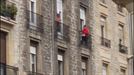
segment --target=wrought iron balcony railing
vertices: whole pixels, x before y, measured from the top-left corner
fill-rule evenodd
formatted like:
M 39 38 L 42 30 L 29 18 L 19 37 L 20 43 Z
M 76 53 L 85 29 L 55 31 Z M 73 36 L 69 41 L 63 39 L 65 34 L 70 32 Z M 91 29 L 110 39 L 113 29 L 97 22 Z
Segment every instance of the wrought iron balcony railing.
M 55 21 L 54 28 L 54 35 L 56 41 L 58 39 L 68 42 L 70 41 L 69 34 L 69 26 L 57 21 Z
M 7 65 L 1 63 L 0 66 L 0 75 L 19 75 L 17 73 L 18 69 L 19 68 Z
M 101 37 L 101 44 L 106 47 L 111 48 L 111 41 L 110 40 L 103 37 Z
M 86 41 L 82 40 L 82 33 L 80 31 L 80 33 L 79 36 L 80 34 L 79 41 L 80 43 L 80 47 L 88 48 L 91 49 L 92 45 L 92 36 L 90 35 L 88 36 Z
M 41 15 L 28 10 L 27 11 L 27 19 L 28 25 L 27 26 L 29 30 L 30 28 L 30 32 L 35 33 L 43 33 L 44 32 L 43 27 L 43 16 Z
M 26 74 L 29 75 L 43 75 L 43 74 L 36 72 L 32 72 L 30 71 Z
M 8 18 L 9 19 L 15 20 L 15 16 L 17 13 L 17 8 L 15 4 L 11 2 L 5 0 L 1 0 L 3 1 L 0 1 L 0 16 L 3 16 Z
M 122 53 L 128 53 L 127 47 L 121 44 L 119 44 L 119 51 Z

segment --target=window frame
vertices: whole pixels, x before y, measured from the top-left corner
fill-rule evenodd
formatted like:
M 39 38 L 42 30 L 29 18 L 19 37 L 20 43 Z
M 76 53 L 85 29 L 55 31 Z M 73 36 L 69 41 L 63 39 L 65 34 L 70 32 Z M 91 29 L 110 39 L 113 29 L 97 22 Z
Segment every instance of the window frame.
M 105 15 L 100 15 L 100 20 L 101 32 L 101 36 L 105 38 L 109 37 L 108 36 L 107 33 L 108 35 L 107 26 L 108 28 L 107 23 L 107 16 Z M 103 17 L 103 22 L 102 20 Z M 102 29 L 103 26 L 103 31 Z
M 88 75 L 88 58 L 83 56 L 81 58 L 81 74 L 84 75 Z
M 105 67 L 105 72 L 106 74 L 104 74 L 104 75 L 109 75 L 109 63 L 108 62 L 104 62 L 102 63 L 102 75 L 103 75 L 104 67 Z M 104 65 L 105 65 L 105 66 Z
M 119 33 L 118 31 L 119 41 L 121 39 L 123 41 L 120 43 L 124 45 L 125 41 L 125 37 L 124 30 L 124 24 L 123 23 L 119 23 L 118 25 L 118 29 Z M 121 36 L 122 36 L 122 37 L 121 38 Z
M 64 55 L 64 51 L 58 50 L 57 58 L 58 66 L 58 75 L 64 75 L 64 61 L 65 63 Z
M 60 13 L 60 23 L 59 24 L 60 24 L 60 31 L 58 32 L 59 35 L 63 35 L 63 22 L 64 22 L 64 18 L 63 18 L 64 14 L 63 15 L 64 11 L 63 8 L 65 8 L 63 6 L 64 5 L 64 0 L 56 0 L 56 18 L 57 18 L 57 14 L 59 14 Z M 59 2 L 61 3 L 59 4 Z M 60 6 L 59 6 L 60 5 Z M 61 13 L 60 13 L 61 12 Z
M 37 50 L 38 50 L 39 43 L 37 41 L 30 40 L 30 71 L 36 73 L 37 72 Z M 33 69 L 33 65 L 34 65 L 34 69 Z M 33 56 L 35 56 L 33 57 Z M 33 58 L 35 58 L 33 59 Z M 34 60 L 34 62 L 33 61 Z
M 88 24 L 85 22 L 87 21 L 86 14 L 87 8 L 81 5 L 80 6 L 80 10 L 79 8 L 80 13 L 79 17 L 80 15 L 80 30 L 82 30 L 84 26 L 84 25 Z M 81 16 L 81 11 L 83 14 Z

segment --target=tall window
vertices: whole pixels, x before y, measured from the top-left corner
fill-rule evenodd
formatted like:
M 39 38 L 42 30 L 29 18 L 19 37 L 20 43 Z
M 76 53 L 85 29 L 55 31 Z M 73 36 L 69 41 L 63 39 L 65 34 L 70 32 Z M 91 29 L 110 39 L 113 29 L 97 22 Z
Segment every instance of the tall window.
M 64 75 L 64 53 L 60 51 L 59 52 L 57 56 L 58 62 L 58 75 Z
M 36 55 L 37 49 L 37 44 L 38 46 L 37 42 L 33 41 L 30 41 L 30 45 L 31 43 L 30 48 L 30 71 L 32 72 L 36 72 L 37 62 L 36 63 L 37 58 L 36 60 L 37 56 L 37 53 Z
M 82 57 L 81 69 L 82 73 L 81 71 L 82 74 L 80 75 L 87 75 L 87 59 Z
M 108 75 L 108 64 L 103 63 L 102 70 L 102 75 Z
M 63 23 L 62 25 L 63 21 L 63 0 L 57 0 L 56 5 L 57 5 L 56 8 L 57 6 L 56 18 L 57 18 L 59 23 L 58 23 L 57 27 L 58 25 L 58 32 L 62 33 L 63 31 Z
M 6 67 L 3 66 L 6 65 L 6 42 L 7 40 L 6 39 L 7 33 L 0 30 L 0 75 L 5 75 L 6 73 Z
M 119 70 L 121 71 L 120 75 L 126 75 L 126 71 L 123 69 Z
M 106 17 L 105 16 L 101 16 L 100 18 L 101 28 L 101 36 L 103 37 L 107 37 L 107 28 L 106 24 L 107 22 L 106 21 Z
M 103 3 L 106 4 L 106 0 L 99 0 Z
M 29 5 L 30 15 L 30 23 L 33 25 L 37 25 L 35 24 L 36 22 L 36 0 L 30 0 L 30 5 L 29 3 L 30 7 Z
M 119 24 L 119 33 L 118 37 L 119 35 L 119 40 L 121 44 L 124 44 L 124 29 L 123 25 Z
M 81 25 L 81 31 L 86 23 L 86 8 L 85 8 L 81 6 L 80 9 L 80 25 L 81 23 L 80 27 Z

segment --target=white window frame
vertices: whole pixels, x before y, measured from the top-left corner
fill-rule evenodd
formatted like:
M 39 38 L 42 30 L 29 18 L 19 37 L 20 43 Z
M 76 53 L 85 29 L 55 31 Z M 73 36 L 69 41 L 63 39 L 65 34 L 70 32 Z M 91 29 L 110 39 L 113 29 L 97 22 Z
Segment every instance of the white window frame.
M 87 75 L 87 60 L 82 58 L 82 63 L 81 61 L 82 65 L 81 63 L 82 73 L 81 71 L 82 75 Z
M 30 46 L 30 71 L 32 71 L 32 72 L 36 72 L 36 66 L 37 66 L 37 63 L 36 60 L 38 60 L 36 59 L 36 50 L 38 49 L 35 47 L 34 46 Z M 32 67 L 32 65 L 34 65 L 34 71 Z M 35 56 L 33 57 L 33 56 Z M 33 59 L 33 58 L 35 58 Z M 34 61 L 33 60 L 34 60 Z
M 82 28 L 81 31 L 83 28 L 85 24 L 86 26 L 86 8 L 81 6 L 80 7 L 80 21 L 82 18 L 83 21 L 81 27 Z
M 103 37 L 107 38 L 107 17 L 102 15 L 100 16 L 100 20 L 101 24 L 100 22 L 101 26 L 104 26 L 103 31 Z
M 36 17 L 36 0 L 30 0 L 29 3 L 29 8 L 30 14 L 29 15 L 30 25 L 36 26 L 37 25 L 36 22 L 37 24 Z M 32 2 L 34 3 L 33 11 L 32 8 L 31 9 L 32 6 L 31 1 Z M 33 23 L 32 20 L 32 15 L 33 17 Z
M 108 64 L 104 63 L 102 65 L 102 75 L 108 75 Z
M 64 75 L 64 61 L 63 57 L 64 59 L 63 55 L 59 54 L 57 55 L 58 63 L 58 74 L 60 75 Z

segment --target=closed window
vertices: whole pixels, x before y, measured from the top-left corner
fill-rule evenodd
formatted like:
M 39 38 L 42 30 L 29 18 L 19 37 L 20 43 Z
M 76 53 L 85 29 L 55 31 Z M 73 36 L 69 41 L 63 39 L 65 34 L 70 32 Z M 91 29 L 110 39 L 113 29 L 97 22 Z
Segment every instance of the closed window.
M 103 63 L 102 70 L 102 75 L 108 75 L 108 64 Z
M 36 72 L 37 62 L 37 52 L 36 54 L 37 50 L 37 46 L 38 44 L 36 42 L 32 41 L 29 43 L 31 44 L 30 47 L 30 71 L 35 72 Z
M 58 75 L 64 75 L 64 53 L 59 51 L 58 56 L 57 54 L 58 64 Z
M 106 17 L 104 16 L 100 16 L 100 20 L 101 28 L 101 36 L 106 38 L 107 36 L 107 24 Z
M 119 24 L 119 36 L 118 34 L 120 42 L 122 44 L 124 44 L 124 29 L 123 25 Z
M 82 73 L 81 71 L 82 74 L 80 75 L 87 75 L 87 58 L 82 57 L 81 68 Z
M 29 3 L 30 7 L 29 5 L 30 9 L 29 7 L 30 13 L 30 23 L 33 25 L 37 25 L 35 24 L 36 22 L 36 0 L 30 0 L 30 5 Z

